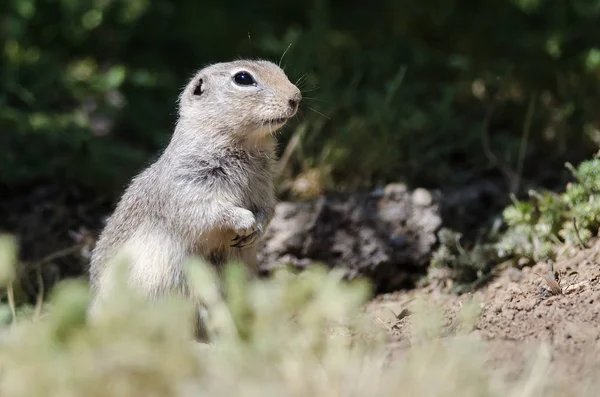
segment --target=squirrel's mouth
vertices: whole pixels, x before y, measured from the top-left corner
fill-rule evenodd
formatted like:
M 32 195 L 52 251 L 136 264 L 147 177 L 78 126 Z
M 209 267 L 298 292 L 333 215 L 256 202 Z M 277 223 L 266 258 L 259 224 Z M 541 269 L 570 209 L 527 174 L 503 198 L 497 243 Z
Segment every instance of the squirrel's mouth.
M 275 125 L 285 124 L 287 122 L 288 118 L 287 117 L 284 117 L 280 118 L 270 119 L 268 122 L 268 124 Z

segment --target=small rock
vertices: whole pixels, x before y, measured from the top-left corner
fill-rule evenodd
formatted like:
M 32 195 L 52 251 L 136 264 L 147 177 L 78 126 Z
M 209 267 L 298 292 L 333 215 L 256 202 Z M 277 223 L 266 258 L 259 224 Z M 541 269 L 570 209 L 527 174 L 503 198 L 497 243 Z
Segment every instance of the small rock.
M 524 267 L 528 266 L 531 262 L 528 258 L 525 258 L 523 257 L 518 259 L 517 264 L 520 267 Z
M 402 183 L 391 183 L 387 185 L 386 185 L 384 189 L 383 190 L 383 194 L 386 198 L 394 200 L 398 200 L 401 196 L 405 194 L 408 190 L 406 185 Z
M 578 283 L 567 286 L 564 291 L 565 294 L 569 294 L 571 293 L 580 291 L 585 288 L 588 283 L 587 281 L 583 281 Z
M 421 207 L 426 207 L 432 204 L 433 199 L 431 193 L 428 191 L 422 188 L 416 188 L 412 195 L 412 199 L 413 205 Z

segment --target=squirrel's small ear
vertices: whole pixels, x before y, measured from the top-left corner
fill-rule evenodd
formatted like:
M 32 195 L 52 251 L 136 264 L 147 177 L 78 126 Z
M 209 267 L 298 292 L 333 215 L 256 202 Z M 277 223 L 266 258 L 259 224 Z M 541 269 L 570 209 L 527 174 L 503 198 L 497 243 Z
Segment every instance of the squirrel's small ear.
M 203 93 L 202 87 L 203 83 L 203 80 L 201 79 L 199 79 L 195 88 L 192 95 L 199 96 Z

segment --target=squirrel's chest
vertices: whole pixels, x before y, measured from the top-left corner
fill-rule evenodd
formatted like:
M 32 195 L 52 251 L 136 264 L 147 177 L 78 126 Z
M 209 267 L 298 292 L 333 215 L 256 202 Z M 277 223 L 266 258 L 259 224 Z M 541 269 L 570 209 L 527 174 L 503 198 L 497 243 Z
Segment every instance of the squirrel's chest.
M 255 157 L 251 156 L 246 153 L 238 153 L 225 156 L 204 163 L 201 172 L 210 175 L 213 183 L 220 187 L 234 191 L 238 191 L 240 195 L 257 195 L 270 194 L 273 189 L 274 167 L 274 161 L 265 156 L 259 156 Z

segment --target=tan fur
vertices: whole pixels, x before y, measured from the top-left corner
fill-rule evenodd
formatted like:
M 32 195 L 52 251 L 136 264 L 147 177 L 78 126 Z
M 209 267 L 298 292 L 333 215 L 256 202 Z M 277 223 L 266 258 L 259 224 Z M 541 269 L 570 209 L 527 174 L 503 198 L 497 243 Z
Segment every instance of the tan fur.
M 256 243 L 263 233 L 274 211 L 273 173 L 275 141 L 272 134 L 296 113 L 301 94 L 277 65 L 267 61 L 238 60 L 233 62 L 213 64 L 198 71 L 182 91 L 179 100 L 179 116 L 171 141 L 158 160 L 134 178 L 124 193 L 101 235 L 91 258 L 90 277 L 95 305 L 110 291 L 107 263 L 123 251 L 130 260 L 130 284 L 140 289 L 150 298 L 172 291 L 186 293 L 183 262 L 191 255 L 199 255 L 218 267 L 231 260 L 243 260 L 253 271 L 257 269 Z M 236 84 L 233 77 L 239 71 L 247 71 L 254 79 L 257 85 L 247 86 Z M 237 237 L 242 239 L 239 247 L 232 247 L 232 240 Z M 285 119 L 278 123 L 270 122 L 276 119 Z M 201 93 L 195 96 L 200 83 Z

